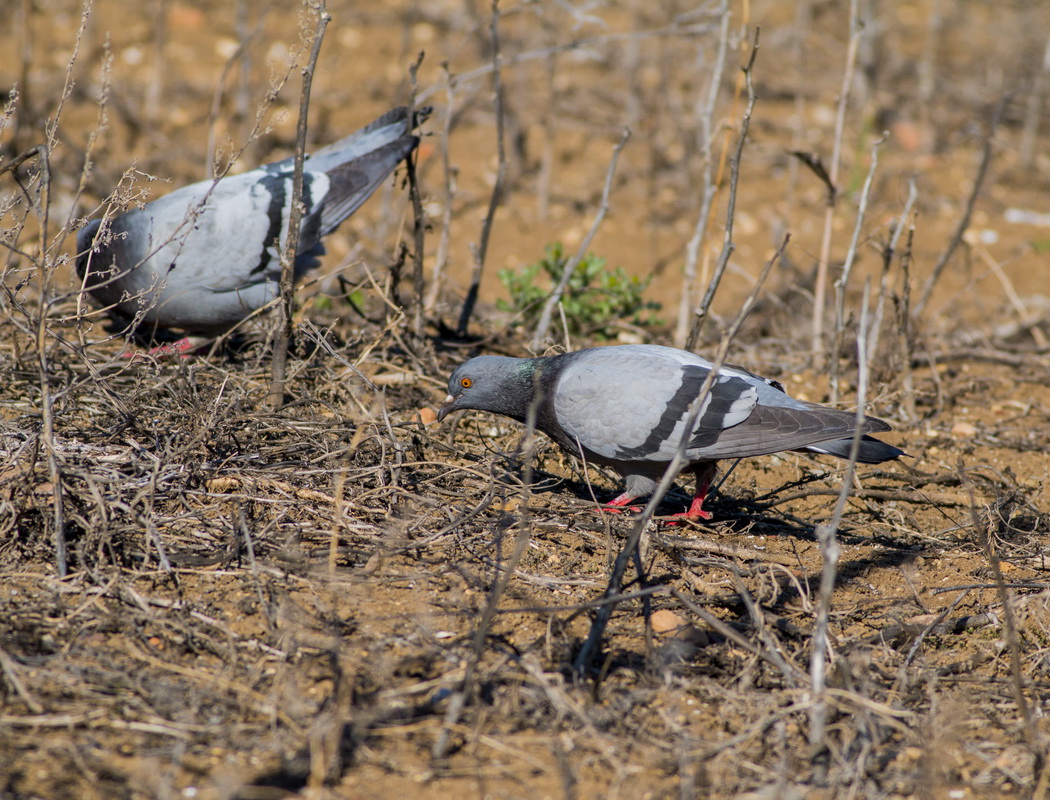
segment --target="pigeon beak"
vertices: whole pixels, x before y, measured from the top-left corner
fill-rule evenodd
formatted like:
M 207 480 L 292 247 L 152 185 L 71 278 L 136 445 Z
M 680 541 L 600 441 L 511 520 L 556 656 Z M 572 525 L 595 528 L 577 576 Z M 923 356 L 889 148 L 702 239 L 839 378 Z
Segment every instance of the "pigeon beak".
M 449 394 L 445 399 L 444 404 L 437 414 L 437 419 L 440 423 L 455 407 L 455 397 Z

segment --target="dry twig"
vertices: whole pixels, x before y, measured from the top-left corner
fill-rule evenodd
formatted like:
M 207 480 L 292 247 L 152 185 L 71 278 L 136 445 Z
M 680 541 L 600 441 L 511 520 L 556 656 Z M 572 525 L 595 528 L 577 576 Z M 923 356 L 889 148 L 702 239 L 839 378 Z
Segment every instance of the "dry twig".
M 723 247 L 710 282 L 695 313 L 684 349 L 693 350 L 700 338 L 709 310 L 735 247 L 732 239 L 737 189 L 743 150 L 747 139 L 750 121 L 756 100 L 752 78 L 753 68 L 759 49 L 760 28 L 756 28 L 748 63 L 743 69 L 748 93 L 748 104 L 742 119 L 736 150 L 732 160 Z M 775 256 L 768 264 L 775 262 L 777 257 Z
M 962 242 L 990 165 L 994 149 L 994 139 L 1009 97 L 1003 96 L 998 103 L 992 115 L 984 141 L 981 158 L 966 205 L 948 244 L 935 265 L 912 312 L 914 320 L 921 318 L 932 295 L 935 286 L 948 264 L 955 251 Z
M 292 336 L 295 269 L 303 210 L 302 199 L 304 165 L 311 86 L 326 28 L 331 19 L 325 5 L 325 0 L 310 0 L 317 18 L 310 55 L 302 73 L 302 84 L 296 136 L 291 204 L 287 235 L 281 255 L 281 274 L 279 286 L 280 308 L 279 326 L 273 348 L 271 381 L 268 400 L 272 408 L 278 408 L 284 402 L 289 344 Z
M 618 554 L 604 596 L 611 601 L 620 594 L 624 575 L 629 561 L 633 556 L 653 514 L 684 464 L 684 454 L 690 435 L 709 392 L 727 356 L 729 347 L 755 303 L 762 286 L 773 265 L 780 257 L 788 242 L 786 237 L 778 250 L 766 264 L 733 323 L 726 332 L 712 362 L 712 368 L 691 405 L 683 427 L 683 433 L 674 457 L 669 464 L 663 476 L 633 527 L 631 533 Z M 591 629 L 574 662 L 574 670 L 578 677 L 586 673 L 596 652 L 615 607 L 615 603 L 611 602 L 601 607 L 592 624 Z
M 624 129 L 620 141 L 615 145 L 607 172 L 599 207 L 591 227 L 574 255 L 565 265 L 558 282 L 545 302 L 530 345 L 533 352 L 540 352 L 544 345 L 554 308 L 558 306 L 565 290 L 575 270 L 584 257 L 609 208 L 609 198 L 616 169 L 620 155 L 630 136 L 630 129 Z
M 502 57 L 500 48 L 499 29 L 500 9 L 498 0 L 492 0 L 490 29 L 493 54 L 492 72 L 493 76 L 498 162 L 497 173 L 488 208 L 482 227 L 479 243 L 472 250 L 474 258 L 474 266 L 470 285 L 462 307 L 456 333 L 461 337 L 466 336 L 470 320 L 478 297 L 491 233 L 496 211 L 502 201 L 502 196 L 507 173 L 507 163 L 505 147 L 505 117 L 502 76 Z
M 838 175 L 840 164 L 846 112 L 855 69 L 861 33 L 861 25 L 858 8 L 858 0 L 850 0 L 850 36 L 838 102 L 832 155 L 830 168 L 823 177 L 828 189 L 824 226 L 814 291 L 814 303 L 812 321 L 812 357 L 818 359 L 824 355 L 823 328 L 833 223 L 838 193 Z
M 830 520 L 817 526 L 816 531 L 823 561 L 817 607 L 817 616 L 813 637 L 810 666 L 813 703 L 810 713 L 810 753 L 815 757 L 824 750 L 828 708 L 826 689 L 826 672 L 830 651 L 828 628 L 841 548 L 837 537 L 837 533 L 850 493 L 863 434 L 868 373 L 867 362 L 868 305 L 870 284 L 866 284 L 862 300 L 860 323 L 857 337 L 858 371 L 856 428 L 854 434 L 838 500 Z

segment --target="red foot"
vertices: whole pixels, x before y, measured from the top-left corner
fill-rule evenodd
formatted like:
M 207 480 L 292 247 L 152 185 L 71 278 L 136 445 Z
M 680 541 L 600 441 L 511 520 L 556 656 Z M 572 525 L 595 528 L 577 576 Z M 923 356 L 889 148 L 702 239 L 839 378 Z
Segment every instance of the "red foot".
M 703 504 L 710 486 L 710 480 L 713 475 L 713 470 L 707 470 L 698 474 L 696 490 L 688 511 L 670 516 L 669 524 L 677 524 L 681 521 L 711 520 L 712 513 L 703 509 Z
M 706 521 L 712 519 L 713 516 L 711 512 L 699 508 L 702 502 L 702 498 L 699 503 L 695 498 L 688 511 L 672 515 L 666 520 L 666 524 L 675 525 L 681 522 L 689 522 L 701 520 Z
M 667 524 L 674 525 L 682 521 L 711 520 L 712 513 L 703 509 L 703 503 L 708 493 L 715 470 L 713 462 L 696 467 L 696 490 L 688 510 L 671 516 L 665 519 Z M 629 495 L 625 492 L 618 496 L 600 509 L 612 513 L 619 513 L 623 509 L 637 513 L 641 508 L 627 505 L 638 498 Z
M 688 510 L 682 514 L 678 515 L 687 519 L 698 519 L 708 520 L 712 518 L 712 513 L 703 509 L 703 503 L 706 498 L 706 491 L 707 487 L 704 487 L 704 493 L 694 497 Z
M 157 347 L 150 350 L 150 354 L 158 358 L 167 358 L 171 357 L 190 358 L 196 350 L 198 345 L 186 337 L 175 342 Z
M 628 512 L 635 513 L 639 513 L 642 509 L 638 506 L 616 506 L 611 503 L 600 507 L 596 510 L 599 514 L 600 512 L 613 513 L 624 513 Z
M 191 358 L 198 349 L 199 344 L 186 337 L 177 341 L 159 346 L 148 350 L 146 354 L 138 353 L 125 353 L 123 357 L 133 360 L 148 356 L 160 359 L 175 358 Z
M 637 513 L 641 511 L 640 507 L 628 505 L 637 498 L 630 496 L 625 493 L 622 493 L 606 505 L 601 507 L 600 511 L 605 511 L 611 513 L 621 513 L 625 511 Z

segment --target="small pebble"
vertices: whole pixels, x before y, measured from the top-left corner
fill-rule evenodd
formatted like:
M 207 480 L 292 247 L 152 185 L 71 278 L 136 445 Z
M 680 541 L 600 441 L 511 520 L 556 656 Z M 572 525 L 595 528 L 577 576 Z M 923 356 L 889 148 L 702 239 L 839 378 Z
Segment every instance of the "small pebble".
M 653 631 L 657 633 L 664 633 L 673 631 L 685 625 L 686 621 L 674 612 L 667 609 L 662 609 L 653 613 L 651 617 L 651 623 Z

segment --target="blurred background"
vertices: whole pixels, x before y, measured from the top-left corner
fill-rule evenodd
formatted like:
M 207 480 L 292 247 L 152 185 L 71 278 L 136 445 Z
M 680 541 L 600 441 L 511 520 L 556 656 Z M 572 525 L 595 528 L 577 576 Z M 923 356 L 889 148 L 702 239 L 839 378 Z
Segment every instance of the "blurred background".
M 559 242 L 572 254 L 592 226 L 613 150 L 625 128 L 632 132 L 615 172 L 608 213 L 589 250 L 649 283 L 646 298 L 660 304 L 665 338 L 682 339 L 683 293 L 695 304 L 723 244 L 729 165 L 747 98 L 741 75 L 757 26 L 762 38 L 752 77 L 757 98 L 741 166 L 732 258 L 713 310 L 731 314 L 785 233 L 792 239 L 769 284 L 770 299 L 788 312 L 785 323 L 811 314 L 813 278 L 825 229 L 826 187 L 792 152 L 811 153 L 831 169 L 842 88 L 849 92 L 842 118 L 837 203 L 827 252 L 833 273 L 845 257 L 873 144 L 887 130 L 859 242 L 857 275 L 878 274 L 890 224 L 902 212 L 911 178 L 916 184 L 912 279 L 927 277 L 963 215 L 999 105 L 988 176 L 976 201 L 964 244 L 940 280 L 925 323 L 934 329 L 983 324 L 994 315 L 1023 313 L 1010 305 L 1004 276 L 1027 306 L 1045 310 L 1046 195 L 1050 166 L 1045 144 L 1049 6 L 1040 2 L 856 2 L 849 2 L 617 3 L 592 1 L 504 3 L 499 16 L 506 184 L 495 218 L 481 288 L 483 303 L 508 295 L 496 272 L 520 269 L 543 258 L 545 244 Z M 300 73 L 313 22 L 299 7 L 251 2 L 195 3 L 155 0 L 133 6 L 101 0 L 86 10 L 74 2 L 7 0 L 0 86 L 19 95 L 5 110 L 0 147 L 8 158 L 41 140 L 53 124 L 53 220 L 90 216 L 121 185 L 118 204 L 152 196 L 206 176 L 243 148 L 234 171 L 285 156 L 293 149 Z M 419 158 L 429 230 L 425 266 L 440 272 L 442 313 L 451 318 L 467 287 L 498 167 L 491 7 L 481 2 L 371 3 L 334 1 L 312 92 L 309 143 L 331 142 L 412 95 L 409 67 L 420 57 L 415 102 L 436 106 Z M 359 259 L 388 260 L 406 206 L 392 185 L 331 240 L 323 275 L 352 274 Z

